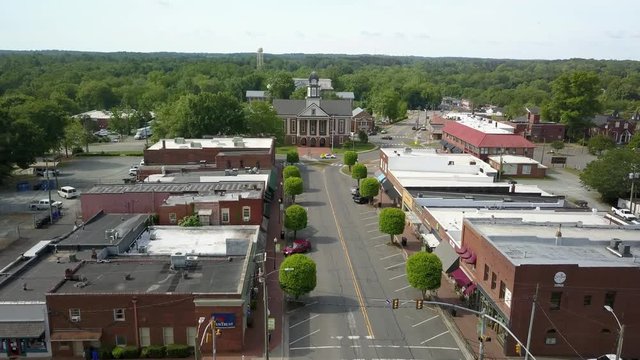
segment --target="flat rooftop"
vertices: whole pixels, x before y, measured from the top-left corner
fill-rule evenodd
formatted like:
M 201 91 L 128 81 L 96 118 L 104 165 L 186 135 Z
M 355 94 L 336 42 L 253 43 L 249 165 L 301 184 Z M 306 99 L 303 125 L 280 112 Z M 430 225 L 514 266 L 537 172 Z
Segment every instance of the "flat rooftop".
M 121 240 L 128 234 L 145 223 L 149 216 L 145 214 L 101 214 L 93 220 L 80 227 L 66 238 L 58 242 L 58 247 L 75 246 L 81 246 L 85 247 L 96 246 L 104 247 L 105 246 L 116 246 L 117 242 L 112 241 L 104 234 L 108 230 L 116 230 L 118 233 L 118 239 Z
M 56 284 L 64 278 L 66 269 L 75 267 L 79 265 L 81 260 L 88 260 L 91 256 L 91 251 L 60 251 L 56 253 L 48 252 L 33 258 L 27 259 L 5 270 L 0 279 L 0 300 L 9 302 L 20 301 L 45 301 L 45 294 L 53 289 Z M 74 260 L 70 260 L 70 255 L 76 256 Z
M 509 209 L 501 210 L 475 209 L 463 208 L 435 208 L 431 207 L 426 209 L 434 218 L 446 231 L 455 242 L 460 246 L 463 223 L 465 219 L 511 219 L 512 222 L 539 223 L 545 224 L 550 222 L 554 223 L 592 225 L 602 226 L 609 225 L 610 221 L 604 218 L 603 214 L 599 213 L 579 211 L 563 211 L 536 209 L 524 210 Z
M 238 294 L 242 291 L 248 258 L 229 261 L 225 258 L 205 258 L 199 257 L 191 267 L 182 269 L 172 269 L 169 257 L 120 256 L 115 258 L 111 258 L 106 262 L 86 262 L 74 274 L 78 278 L 87 281 L 77 281 L 67 280 L 54 292 L 60 294 L 124 293 L 181 293 Z M 64 279 L 64 275 L 59 278 Z
M 477 130 L 487 134 L 513 134 L 515 129 L 513 126 L 500 122 L 495 121 L 467 113 L 450 112 L 445 115 L 446 118 L 458 121 L 458 123 Z
M 554 222 L 533 224 L 514 219 L 501 219 L 493 221 L 489 219 L 467 219 L 470 225 L 485 236 L 499 251 L 515 265 L 537 264 L 542 265 L 552 264 L 575 265 L 582 267 L 640 267 L 640 262 L 637 258 L 640 253 L 640 227 L 594 225 L 590 226 L 564 223 L 556 220 L 555 216 L 548 218 Z M 631 246 L 631 257 L 620 257 L 607 249 L 613 238 L 621 240 L 623 244 Z M 558 223 L 562 223 L 561 231 L 562 235 L 557 245 L 555 236 L 558 229 Z
M 148 148 L 147 150 L 152 150 L 170 149 L 174 150 L 181 149 L 220 149 L 237 151 L 241 151 L 244 149 L 269 149 L 273 147 L 275 141 L 271 138 L 244 138 L 222 137 L 207 139 L 186 139 L 182 138 L 170 139 L 162 139 Z M 234 141 L 235 138 L 239 141 Z
M 539 168 L 547 168 L 535 160 L 524 156 L 508 155 L 502 155 L 504 156 L 497 155 L 493 155 L 488 157 L 491 160 L 495 162 L 501 162 L 504 164 L 537 164 Z
M 237 256 L 246 253 L 246 249 L 249 243 L 256 243 L 259 231 L 259 225 L 226 225 L 224 226 L 182 227 L 170 226 L 155 226 L 143 234 L 136 244 L 137 248 L 144 247 L 146 253 L 152 255 L 171 255 L 179 252 L 187 255 L 202 256 Z
M 253 174 L 239 173 L 236 175 L 227 175 L 222 171 L 218 172 L 196 173 L 187 173 L 181 174 L 177 173 L 159 174 L 153 174 L 148 176 L 144 181 L 144 183 L 220 183 L 224 184 L 237 183 L 245 183 L 251 185 L 255 183 L 262 183 L 261 187 L 268 183 L 270 170 L 263 170 L 263 173 L 259 174 Z

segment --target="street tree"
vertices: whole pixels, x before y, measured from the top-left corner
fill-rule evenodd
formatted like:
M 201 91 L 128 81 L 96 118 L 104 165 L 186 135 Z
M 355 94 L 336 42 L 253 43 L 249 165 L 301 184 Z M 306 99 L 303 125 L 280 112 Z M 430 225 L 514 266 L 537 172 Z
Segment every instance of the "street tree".
M 360 185 L 360 179 L 363 179 L 367 177 L 367 168 L 364 164 L 358 163 L 353 166 L 351 173 L 352 178 L 357 180 L 358 186 Z
M 285 180 L 291 177 L 294 177 L 301 178 L 301 176 L 300 171 L 298 167 L 294 165 L 288 165 L 290 166 L 286 166 L 283 170 L 283 177 Z
M 621 197 L 628 197 L 630 192 L 631 182 L 628 174 L 640 173 L 640 153 L 632 149 L 624 148 L 617 148 L 608 151 L 598 159 L 590 162 L 580 174 L 580 179 L 583 184 L 598 191 L 604 201 L 612 203 L 617 199 Z
M 424 252 L 417 252 L 408 257 L 406 264 L 407 281 L 412 287 L 421 291 L 422 293 L 422 298 L 424 299 L 427 291 L 432 291 L 438 289 L 441 285 L 442 263 L 438 256 L 432 253 Z
M 132 111 L 124 112 L 119 109 L 114 109 L 111 113 L 111 117 L 109 121 L 108 127 L 112 130 L 121 135 L 125 136 L 130 134 L 134 126 L 133 121 L 135 120 L 130 116 Z
M 292 149 L 286 153 L 286 162 L 290 164 L 294 164 L 299 162 L 299 155 L 297 150 L 296 149 Z
M 390 234 L 390 243 L 394 243 L 393 242 L 394 235 L 398 235 L 403 233 L 405 225 L 405 213 L 401 209 L 395 208 L 385 208 L 380 212 L 379 217 L 379 230 L 383 233 Z
M 360 130 L 358 133 L 358 138 L 360 142 L 364 144 L 368 143 L 368 137 L 367 133 L 364 130 Z
M 65 156 L 68 157 L 69 155 L 69 149 L 73 150 L 75 148 L 81 148 L 86 144 L 88 135 L 81 123 L 81 119 L 70 118 L 65 126 L 64 131 L 64 137 L 62 141 L 62 146 L 65 151 Z
M 551 89 L 552 96 L 550 102 L 545 105 L 542 110 L 542 116 L 547 119 L 553 121 L 560 122 L 567 125 L 567 133 L 570 138 L 575 139 L 581 139 L 590 125 L 591 118 L 600 111 L 602 107 L 599 99 L 602 89 L 598 75 L 592 72 L 578 71 L 569 73 L 565 73 L 553 81 Z
M 295 90 L 295 85 L 292 77 L 289 73 L 285 72 L 278 72 L 269 78 L 267 86 L 271 99 L 288 99 Z
M 284 259 L 279 268 L 279 283 L 282 290 L 286 293 L 292 296 L 297 300 L 301 296 L 307 294 L 315 289 L 317 282 L 317 272 L 315 262 L 310 258 L 302 254 L 294 254 Z
M 299 231 L 307 227 L 307 212 L 302 206 L 294 204 L 290 206 L 285 209 L 285 217 L 284 226 L 288 229 L 294 231 L 294 239 L 296 238 L 298 229 Z
M 551 143 L 551 147 L 555 150 L 558 151 L 564 148 L 565 146 L 564 142 L 560 140 L 556 140 Z
M 343 155 L 343 160 L 345 165 L 348 165 L 348 168 L 351 173 L 351 167 L 356 163 L 358 158 L 358 154 L 354 151 L 346 151 Z
M 380 185 L 379 181 L 376 178 L 370 177 L 360 180 L 359 191 L 362 196 L 368 198 L 372 200 L 379 193 Z
M 587 147 L 590 153 L 594 155 L 601 155 L 603 151 L 611 149 L 615 147 L 615 143 L 613 139 L 603 134 L 597 134 L 589 139 L 587 143 Z
M 298 177 L 290 177 L 284 180 L 284 191 L 285 195 L 290 196 L 294 204 L 295 202 L 295 196 L 303 193 L 303 180 Z
M 252 101 L 245 106 L 244 109 L 246 121 L 246 134 L 251 136 L 260 137 L 276 137 L 276 144 L 282 144 L 284 140 L 283 120 L 278 115 L 270 103 L 263 101 Z

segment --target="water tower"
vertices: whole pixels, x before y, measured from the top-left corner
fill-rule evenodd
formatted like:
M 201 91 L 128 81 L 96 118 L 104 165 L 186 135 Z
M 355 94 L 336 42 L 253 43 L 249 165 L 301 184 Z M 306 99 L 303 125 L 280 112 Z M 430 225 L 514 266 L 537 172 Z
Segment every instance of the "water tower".
M 261 48 L 260 47 L 257 51 L 257 70 L 262 70 L 264 66 L 264 60 L 263 49 Z

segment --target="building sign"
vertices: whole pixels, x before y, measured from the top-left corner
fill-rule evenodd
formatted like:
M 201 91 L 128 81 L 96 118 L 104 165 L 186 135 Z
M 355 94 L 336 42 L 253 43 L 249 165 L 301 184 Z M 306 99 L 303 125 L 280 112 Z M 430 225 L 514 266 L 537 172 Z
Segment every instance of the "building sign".
M 268 330 L 270 331 L 274 331 L 275 329 L 276 324 L 275 322 L 275 318 L 271 317 L 269 317 L 268 320 Z
M 212 317 L 215 321 L 216 325 L 216 327 L 222 329 L 226 329 L 235 328 L 235 322 L 236 318 L 234 313 L 214 313 L 213 312 Z
M 509 308 L 511 307 L 512 295 L 511 291 L 507 288 L 505 288 L 505 291 L 504 302 Z
M 414 205 L 414 201 L 413 197 L 408 191 L 403 189 L 402 200 L 407 210 L 413 210 Z
M 567 157 L 561 156 L 553 156 L 551 159 L 551 163 L 554 164 L 566 164 Z

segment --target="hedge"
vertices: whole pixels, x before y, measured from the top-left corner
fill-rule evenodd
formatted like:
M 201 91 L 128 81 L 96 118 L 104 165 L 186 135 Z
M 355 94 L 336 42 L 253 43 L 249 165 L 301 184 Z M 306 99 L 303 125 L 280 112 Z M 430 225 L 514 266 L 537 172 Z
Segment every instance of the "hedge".
M 166 356 L 170 358 L 183 358 L 191 356 L 192 351 L 190 346 L 181 344 L 171 344 L 166 346 Z
M 144 347 L 141 352 L 140 357 L 145 358 L 164 358 L 167 352 L 166 348 L 165 346 L 151 345 L 152 346 Z
M 113 346 L 108 346 L 108 345 L 100 348 L 98 352 L 99 352 L 99 358 L 102 359 L 112 359 L 112 352 L 114 348 Z
M 133 359 L 138 358 L 140 353 L 139 349 L 135 346 L 128 346 L 122 347 L 116 346 L 112 351 L 112 355 L 114 359 Z

